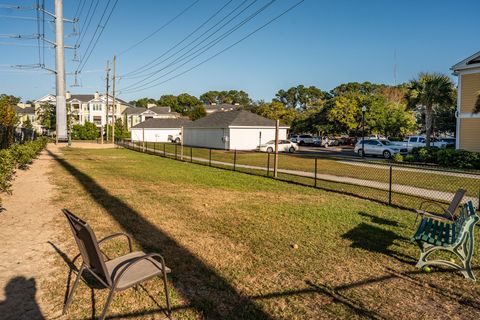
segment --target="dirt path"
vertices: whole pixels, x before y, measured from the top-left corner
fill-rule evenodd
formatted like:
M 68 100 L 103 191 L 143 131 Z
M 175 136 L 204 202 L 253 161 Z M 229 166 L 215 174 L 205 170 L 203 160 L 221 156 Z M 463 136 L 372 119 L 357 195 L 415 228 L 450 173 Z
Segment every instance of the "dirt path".
M 42 290 L 41 285 L 42 281 L 55 273 L 54 260 L 54 253 L 49 242 L 55 239 L 55 228 L 54 217 L 59 214 L 59 210 L 51 201 L 55 194 L 55 187 L 49 182 L 49 172 L 55 160 L 44 150 L 27 171 L 18 170 L 16 178 L 13 184 L 13 195 L 2 195 L 4 209 L 0 214 L 0 319 L 42 319 L 55 317 L 57 311 L 51 306 L 41 305 Z M 49 145 L 48 149 L 56 152 L 57 148 L 53 145 Z

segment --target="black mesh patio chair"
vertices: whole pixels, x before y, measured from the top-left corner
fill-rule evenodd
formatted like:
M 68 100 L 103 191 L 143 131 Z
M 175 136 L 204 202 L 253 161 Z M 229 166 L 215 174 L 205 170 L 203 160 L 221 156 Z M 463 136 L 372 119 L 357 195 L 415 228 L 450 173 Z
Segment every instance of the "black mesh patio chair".
M 63 309 L 63 313 L 66 313 L 71 302 L 75 290 L 83 273 L 87 271 L 104 287 L 110 289 L 109 294 L 101 315 L 99 319 L 105 319 L 106 314 L 115 292 L 124 290 L 135 286 L 145 281 L 157 276 L 161 277 L 163 281 L 167 307 L 167 316 L 170 317 L 171 311 L 167 281 L 167 274 L 171 271 L 165 264 L 164 258 L 160 255 L 155 253 L 146 254 L 140 251 L 132 252 L 132 240 L 127 234 L 121 233 L 116 233 L 97 241 L 95 234 L 87 223 L 66 209 L 61 210 L 67 218 L 80 252 L 83 261 Z M 109 260 L 104 258 L 105 254 L 100 250 L 99 245 L 108 240 L 110 240 L 123 235 L 128 241 L 129 249 L 129 253 L 123 256 Z
M 420 208 L 416 210 L 417 214 L 417 217 L 415 221 L 415 225 L 419 216 L 425 216 L 440 220 L 455 221 L 455 212 L 459 206 L 466 192 L 464 189 L 458 189 L 453 198 L 448 208 L 444 207 L 444 205 L 438 202 L 430 200 L 425 201 L 421 203 Z M 429 210 L 433 206 L 439 208 L 441 213 L 435 213 Z

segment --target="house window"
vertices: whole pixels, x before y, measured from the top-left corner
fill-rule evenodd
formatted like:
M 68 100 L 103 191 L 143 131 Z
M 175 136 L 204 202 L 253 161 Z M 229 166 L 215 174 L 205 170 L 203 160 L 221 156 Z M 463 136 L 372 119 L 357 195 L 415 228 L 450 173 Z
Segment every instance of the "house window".
M 100 104 L 93 104 L 93 108 L 92 106 L 93 111 L 101 111 L 102 109 L 102 105 Z
M 102 117 L 100 116 L 93 116 L 93 123 L 96 125 L 101 125 L 102 123 Z

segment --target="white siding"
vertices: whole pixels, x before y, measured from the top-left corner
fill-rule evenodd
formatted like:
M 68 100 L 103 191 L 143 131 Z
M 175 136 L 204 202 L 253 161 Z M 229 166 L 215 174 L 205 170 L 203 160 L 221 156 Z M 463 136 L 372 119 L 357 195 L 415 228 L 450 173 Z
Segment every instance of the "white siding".
M 175 136 L 181 134 L 181 128 L 175 129 L 177 128 L 169 129 L 153 129 L 131 128 L 131 137 L 132 141 L 143 141 L 143 132 L 145 132 L 145 142 L 168 142 L 168 136 L 171 135 Z
M 224 136 L 228 136 L 229 129 L 225 129 L 219 128 L 218 129 L 212 128 L 184 128 L 184 144 L 189 146 L 204 147 L 208 148 L 225 149 L 229 148 L 228 142 L 224 142 L 223 139 Z
M 230 128 L 230 149 L 245 150 L 250 150 L 255 149 L 259 145 L 260 139 L 260 131 L 261 133 L 261 143 L 265 143 L 271 140 L 275 140 L 275 128 Z M 287 137 L 287 130 L 283 128 L 279 128 L 279 140 L 285 140 Z

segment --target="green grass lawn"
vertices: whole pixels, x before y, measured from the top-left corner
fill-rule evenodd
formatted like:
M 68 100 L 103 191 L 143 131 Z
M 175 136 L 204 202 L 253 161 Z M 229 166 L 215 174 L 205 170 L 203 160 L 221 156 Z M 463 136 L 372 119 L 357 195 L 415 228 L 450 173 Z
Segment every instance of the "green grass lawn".
M 461 177 L 437 174 L 428 171 L 420 172 L 405 171 L 398 167 L 394 167 L 392 173 L 392 183 L 402 185 L 449 192 L 454 193 L 460 188 L 466 189 L 468 196 L 477 198 L 480 190 L 480 176 L 472 177 Z M 335 159 L 317 158 L 317 174 L 323 174 L 389 183 L 390 177 L 389 167 L 368 167 L 342 163 Z M 315 161 L 313 157 L 302 155 L 295 155 L 280 153 L 278 169 L 296 170 L 313 173 L 315 169 Z M 237 152 L 236 161 L 237 165 L 246 165 L 264 167 L 268 167 L 268 154 L 252 152 Z M 181 154 L 181 146 L 168 143 L 146 143 L 146 147 L 157 150 L 161 155 L 165 151 L 167 155 L 177 153 L 177 159 Z M 338 187 L 331 189 L 351 189 L 356 193 L 362 196 L 372 195 L 376 198 L 385 199 L 385 192 L 373 190 L 366 188 L 353 187 L 338 183 Z M 184 157 L 188 162 L 191 155 L 195 158 L 209 159 L 210 153 L 209 149 L 184 147 L 183 152 Z M 211 150 L 211 160 L 234 164 L 234 151 Z M 396 194 L 393 199 L 396 204 L 405 206 L 406 202 L 402 199 L 403 195 Z M 270 168 L 273 168 L 273 156 L 270 156 Z M 411 208 L 418 208 L 419 203 L 418 199 Z M 213 163 L 213 165 L 228 168 L 233 167 Z M 313 185 L 313 179 L 308 179 L 307 185 Z M 302 179 L 290 177 L 289 180 L 297 181 Z M 267 172 L 256 171 L 257 174 L 265 175 Z M 323 183 L 331 186 L 331 182 L 321 182 L 320 187 Z M 237 169 L 251 172 L 240 167 Z
M 172 293 L 175 319 L 350 319 L 360 318 L 389 319 L 480 318 L 480 286 L 452 272 L 437 268 L 427 274 L 413 268 L 419 252 L 410 239 L 415 230 L 413 213 L 345 195 L 286 183 L 271 179 L 161 158 L 124 149 L 87 150 L 83 149 L 63 149 L 63 154 L 52 178 L 62 192 L 58 202 L 89 222 L 99 238 L 114 232 L 123 231 L 132 234 L 136 249 L 161 253 L 172 270 L 169 280 Z M 160 281 L 152 280 L 144 286 L 147 291 L 130 289 L 117 295 L 109 313 L 119 318 L 161 318 L 164 305 Z M 92 317 L 92 300 L 98 317 L 108 292 L 99 289 L 93 295 L 82 283 L 74 299 L 69 318 L 83 319 Z M 57 263 L 65 267 L 56 281 L 49 282 L 51 304 L 62 307 L 69 267 L 60 257 Z M 66 222 L 60 216 L 59 225 L 65 240 L 54 245 L 70 259 L 78 252 Z M 106 250 L 117 253 L 124 252 L 128 246 L 120 241 Z M 474 269 L 478 271 L 479 258 L 474 258 Z M 149 294 L 159 303 L 153 302 Z

